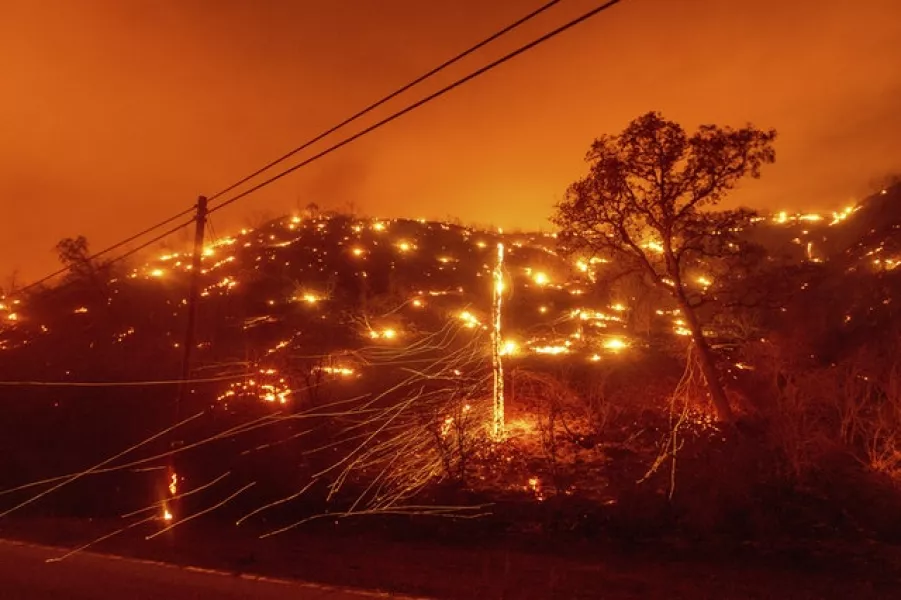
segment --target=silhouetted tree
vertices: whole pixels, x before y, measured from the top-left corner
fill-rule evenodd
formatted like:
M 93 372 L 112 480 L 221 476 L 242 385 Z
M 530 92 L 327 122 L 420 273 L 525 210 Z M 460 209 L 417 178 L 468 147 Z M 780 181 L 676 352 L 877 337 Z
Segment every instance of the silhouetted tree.
M 594 142 L 586 157 L 590 167 L 588 175 L 571 185 L 563 201 L 557 205 L 552 221 L 560 228 L 560 239 L 565 248 L 607 257 L 644 274 L 653 284 L 669 293 L 682 311 L 687 328 L 697 349 L 701 367 L 718 416 L 723 421 L 732 421 L 732 412 L 716 370 L 710 347 L 697 314 L 698 294 L 687 280 L 690 271 L 706 260 L 733 254 L 738 247 L 733 234 L 746 226 L 752 214 L 747 210 L 707 211 L 702 209 L 715 205 L 745 176 L 759 177 L 761 166 L 776 159 L 772 143 L 776 135 L 775 130 L 763 131 L 749 125 L 739 130 L 703 124 L 691 137 L 677 123 L 665 120 L 659 113 L 650 112 L 634 120 L 619 136 L 604 135 Z
M 60 262 L 69 269 L 69 281 L 81 281 L 87 283 L 98 293 L 103 297 L 107 291 L 107 280 L 109 273 L 109 265 L 95 260 L 91 256 L 87 239 L 83 235 L 75 238 L 63 238 L 55 247 Z
M 59 260 L 64 266 L 68 267 L 73 274 L 77 274 L 85 275 L 94 270 L 89 255 L 88 242 L 84 236 L 79 236 L 76 238 L 65 238 L 58 242 L 55 247 Z
M 4 285 L 0 289 L 0 297 L 6 295 L 15 293 L 20 288 L 20 274 L 18 269 L 14 269 L 6 278 Z

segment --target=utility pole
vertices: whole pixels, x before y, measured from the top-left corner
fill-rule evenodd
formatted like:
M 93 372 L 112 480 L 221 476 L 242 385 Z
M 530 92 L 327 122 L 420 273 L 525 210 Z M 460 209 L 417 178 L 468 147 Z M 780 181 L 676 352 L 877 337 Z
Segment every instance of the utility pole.
M 502 293 L 504 289 L 503 271 L 504 249 L 504 242 L 498 242 L 496 263 L 493 275 L 492 330 L 492 349 L 493 389 L 492 436 L 495 441 L 502 441 L 505 435 L 504 382 L 503 375 L 501 329 L 501 315 Z
M 195 231 L 189 292 L 187 300 L 187 319 L 183 347 L 181 377 L 178 394 L 176 401 L 175 423 L 181 422 L 182 404 L 186 403 L 190 387 L 189 383 L 191 367 L 191 359 L 195 336 L 195 326 L 202 264 L 203 247 L 205 228 L 208 213 L 206 197 L 200 196 L 196 204 Z M 178 482 L 179 478 L 175 465 L 174 455 L 170 455 L 167 486 L 170 498 L 178 494 Z M 171 445 L 171 451 L 175 451 L 184 442 L 174 438 Z M 172 514 L 168 508 L 163 516 L 167 519 L 172 519 Z

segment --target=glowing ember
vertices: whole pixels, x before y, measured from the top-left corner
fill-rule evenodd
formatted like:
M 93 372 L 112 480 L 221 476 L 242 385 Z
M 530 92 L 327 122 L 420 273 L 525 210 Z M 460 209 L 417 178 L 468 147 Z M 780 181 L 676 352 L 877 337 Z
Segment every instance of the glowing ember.
M 541 346 L 532 348 L 533 352 L 539 354 L 554 355 L 558 355 L 567 353 L 571 350 L 566 346 L 561 346 Z
M 542 272 L 536 272 L 532 278 L 535 284 L 541 286 L 547 286 L 550 282 L 548 275 Z
M 327 366 L 322 368 L 319 370 L 325 373 L 347 377 L 351 376 L 356 372 L 352 369 L 347 367 L 337 367 Z
M 396 329 L 390 328 L 386 328 L 381 330 L 370 329 L 368 334 L 371 339 L 381 339 L 390 340 L 394 339 L 399 335 Z
M 509 356 L 518 353 L 519 349 L 519 345 L 514 341 L 510 340 L 505 340 L 502 344 L 500 351 L 501 356 Z
M 470 328 L 474 328 L 480 325 L 480 321 L 473 314 L 468 311 L 464 311 L 460 313 L 459 318 L 464 322 L 466 327 Z
M 830 223 L 830 225 L 835 225 L 845 220 L 853 213 L 859 210 L 860 206 L 854 207 L 849 206 L 842 211 L 837 213 L 833 213 L 833 219 Z
M 628 343 L 621 338 L 609 338 L 603 342 L 603 347 L 608 350 L 617 351 L 624 349 L 628 347 Z

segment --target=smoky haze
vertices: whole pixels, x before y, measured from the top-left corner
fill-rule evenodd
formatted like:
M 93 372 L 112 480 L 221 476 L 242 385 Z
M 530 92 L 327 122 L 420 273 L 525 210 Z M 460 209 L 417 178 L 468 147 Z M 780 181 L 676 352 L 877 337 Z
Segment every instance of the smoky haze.
M 353 203 L 370 215 L 445 218 L 450 211 L 465 221 L 491 222 L 504 227 L 545 228 L 552 204 L 584 169 L 583 156 L 594 136 L 618 132 L 635 116 L 654 109 L 692 129 L 701 122 L 778 128 L 777 163 L 729 200 L 763 209 L 833 209 L 861 195 L 875 179 L 901 169 L 901 77 L 896 40 L 901 39 L 901 3 L 893 0 L 819 1 L 627 0 L 615 8 L 216 216 L 216 226 L 223 231 L 261 210 L 275 215 L 315 201 L 325 209 Z M 0 66 L 4 74 L 0 136 L 0 190 L 5 216 L 0 223 L 0 274 L 18 269 L 29 280 L 56 266 L 52 247 L 60 237 L 84 234 L 96 250 L 190 205 L 198 195 L 213 192 L 540 5 L 543 1 L 452 2 L 338 0 L 326 3 L 213 1 L 7 0 L 0 29 Z M 371 118 L 384 115 L 590 8 L 594 2 L 571 0 Z

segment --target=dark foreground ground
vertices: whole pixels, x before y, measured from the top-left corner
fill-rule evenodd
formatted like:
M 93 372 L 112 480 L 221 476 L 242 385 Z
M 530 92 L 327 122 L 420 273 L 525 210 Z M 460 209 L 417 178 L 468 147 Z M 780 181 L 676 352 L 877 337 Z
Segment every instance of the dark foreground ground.
M 132 530 L 91 547 L 92 551 L 240 574 L 257 574 L 360 589 L 448 599 L 650 598 L 685 599 L 803 598 L 898 598 L 901 581 L 901 548 L 871 544 L 848 546 L 792 543 L 764 546 L 711 544 L 689 546 L 672 542 L 635 545 L 527 540 L 449 539 L 412 540 L 337 527 L 333 530 L 297 531 L 261 540 L 253 530 L 209 522 L 192 522 L 149 541 L 143 538 L 154 530 Z M 0 549 L 0 587 L 3 597 L 32 598 L 107 598 L 90 593 L 99 578 L 115 577 L 125 590 L 161 576 L 120 561 L 94 556 L 66 558 L 62 563 L 30 565 L 28 554 Z M 0 521 L 0 537 L 74 548 L 120 528 L 118 522 L 36 519 Z M 199 573 L 169 568 L 166 578 L 179 581 L 188 576 L 188 596 L 166 590 L 151 597 L 241 597 L 280 598 L 277 591 L 264 596 L 263 583 L 216 575 L 204 584 L 190 579 Z M 47 568 L 67 564 L 89 567 L 81 578 L 91 582 L 87 593 L 27 595 L 32 578 L 49 578 Z M 313 595 L 315 588 L 297 588 L 290 598 L 352 598 L 348 595 Z M 129 593 L 115 597 L 138 597 Z
M 252 598 L 259 600 L 364 600 L 375 595 L 287 581 L 235 577 L 231 574 L 181 568 L 163 564 L 84 552 L 62 561 L 51 561 L 60 554 L 60 549 L 14 542 L 0 541 L 0 594 L 5 598 L 28 600 L 118 600 L 124 598 L 131 600 L 154 600 L 160 598 L 179 600 L 206 598 L 233 600 Z

